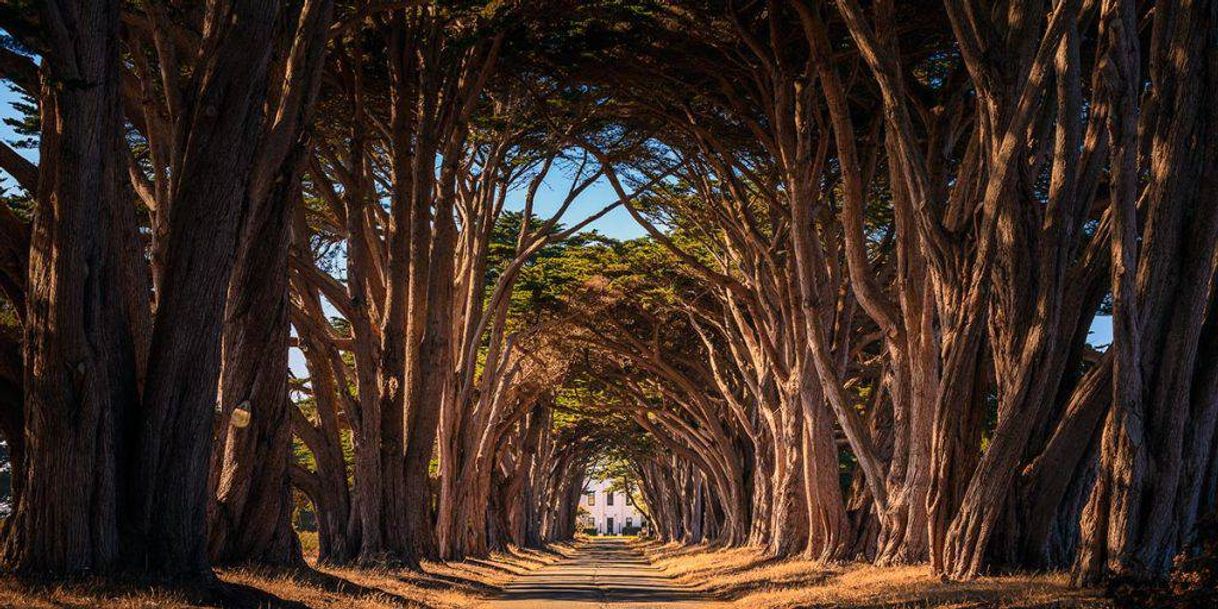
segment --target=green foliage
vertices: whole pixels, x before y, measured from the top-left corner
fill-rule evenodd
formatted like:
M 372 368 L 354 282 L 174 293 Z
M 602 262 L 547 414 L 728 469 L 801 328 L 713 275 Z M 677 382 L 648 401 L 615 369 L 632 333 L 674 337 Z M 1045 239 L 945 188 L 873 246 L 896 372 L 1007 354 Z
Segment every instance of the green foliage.
M 534 322 L 545 312 L 553 312 L 562 304 L 564 295 L 572 288 L 596 273 L 603 259 L 605 249 L 614 247 L 616 242 L 593 231 L 579 234 L 544 246 L 524 264 L 514 286 L 509 312 L 514 316 L 524 317 Z M 488 299 L 496 281 L 516 254 L 516 243 L 523 217 L 523 213 L 509 211 L 503 213 L 493 229 L 488 255 L 487 281 Z M 535 216 L 529 220 L 531 230 L 539 230 L 544 223 Z M 562 233 L 562 225 L 557 225 L 551 228 L 551 234 Z
M 5 142 L 16 149 L 34 150 L 38 148 L 41 126 L 38 101 L 18 86 L 7 85 L 11 99 L 10 104 L 13 115 L 4 117 L 2 122 L 19 137 Z M 18 217 L 28 222 L 32 220 L 33 210 L 32 193 L 27 192 L 9 177 L 0 175 L 0 205 L 5 205 Z M 27 54 L 11 37 L 0 35 L 0 46 L 21 54 Z
M 10 103 L 15 112 L 15 116 L 5 117 L 2 122 L 10 128 L 20 137 L 7 143 L 18 149 L 37 149 L 41 130 L 40 114 L 37 101 L 23 90 L 13 86 L 9 86 L 10 92 L 16 97 Z

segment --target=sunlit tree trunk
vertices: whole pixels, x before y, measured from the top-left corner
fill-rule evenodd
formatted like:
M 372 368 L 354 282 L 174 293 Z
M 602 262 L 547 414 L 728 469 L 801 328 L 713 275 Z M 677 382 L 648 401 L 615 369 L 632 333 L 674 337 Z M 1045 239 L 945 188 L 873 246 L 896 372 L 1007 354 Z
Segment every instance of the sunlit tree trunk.
M 288 472 L 293 456 L 288 383 L 289 304 L 288 299 L 288 266 L 293 208 L 299 204 L 299 177 L 285 180 L 252 217 L 247 234 L 250 240 L 235 270 L 225 324 L 223 362 L 219 394 L 222 417 L 218 486 L 209 517 L 209 554 L 215 563 L 256 562 L 275 564 L 304 564 L 291 520 L 292 504 Z
M 1113 142 L 1111 191 L 1113 200 L 1112 277 L 1114 342 L 1112 407 L 1104 424 L 1099 475 L 1085 510 L 1076 575 L 1084 584 L 1110 578 L 1139 581 L 1165 578 L 1177 554 L 1188 546 L 1197 525 L 1199 501 L 1211 461 L 1215 407 L 1212 350 L 1200 341 L 1213 338 L 1213 323 L 1206 323 L 1206 311 L 1215 307 L 1214 279 L 1218 264 L 1218 209 L 1213 205 L 1218 122 L 1213 99 L 1218 72 L 1215 62 L 1214 8 L 1210 2 L 1166 7 L 1153 13 L 1149 68 L 1150 87 L 1139 108 L 1133 94 L 1141 89 L 1134 3 L 1113 1 L 1105 4 L 1105 26 L 1116 79 L 1111 92 L 1113 107 L 1109 128 Z M 1139 173 L 1147 173 L 1145 190 L 1138 192 Z
M 288 386 L 289 302 L 289 266 L 293 219 L 300 204 L 301 172 L 307 152 L 307 142 L 296 136 L 307 127 L 320 81 L 326 30 L 332 19 L 329 0 L 314 0 L 301 8 L 288 61 L 279 69 L 285 82 L 275 101 L 278 107 L 267 144 L 260 146 L 256 175 L 250 186 L 250 208 L 240 243 L 239 256 L 230 286 L 225 322 L 219 395 L 220 419 L 218 458 L 212 474 L 219 483 L 209 510 L 209 554 L 214 562 L 258 562 L 274 564 L 304 564 L 291 520 L 293 505 L 289 480 L 289 466 L 293 459 Z
M 218 376 L 224 304 L 248 196 L 262 122 L 277 2 L 236 2 L 231 16 L 222 14 L 220 6 L 209 6 L 210 35 L 219 37 L 217 50 L 197 67 L 199 90 L 186 122 L 191 137 L 184 147 L 180 172 L 174 175 L 174 198 L 169 213 L 169 244 L 150 348 L 149 366 L 142 404 L 141 447 L 136 484 L 140 504 L 130 512 L 143 543 L 142 553 L 153 569 L 176 573 L 197 573 L 207 570 L 205 535 L 208 469 Z
M 147 310 L 132 309 L 129 304 L 142 302 L 148 286 L 130 280 L 138 275 L 138 258 L 129 257 L 136 239 L 134 209 L 124 187 L 119 96 L 119 4 L 115 2 L 64 2 L 47 2 L 40 17 L 56 25 L 42 64 L 40 161 L 35 220 L 32 232 L 25 331 L 25 446 L 22 489 L 3 544 L 3 564 L 10 570 L 35 573 L 103 572 L 117 567 L 126 558 L 120 543 L 120 512 L 133 508 L 125 493 L 124 466 L 130 462 L 132 412 L 138 401 L 139 319 L 146 320 Z

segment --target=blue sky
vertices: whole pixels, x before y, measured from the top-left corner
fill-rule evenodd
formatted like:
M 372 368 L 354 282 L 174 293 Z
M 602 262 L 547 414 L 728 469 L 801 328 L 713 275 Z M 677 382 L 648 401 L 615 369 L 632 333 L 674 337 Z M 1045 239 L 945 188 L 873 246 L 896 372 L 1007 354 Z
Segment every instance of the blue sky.
M 13 108 L 12 104 L 19 99 L 6 82 L 0 82 L 0 119 L 14 118 L 18 115 Z M 0 123 L 0 137 L 6 142 L 11 142 L 16 136 L 13 130 L 6 124 Z M 18 148 L 18 152 L 30 160 L 36 160 L 37 156 L 37 150 L 31 149 L 23 150 Z M 1 169 L 0 174 L 4 174 Z
M 617 200 L 617 195 L 606 179 L 602 178 L 587 189 L 576 200 L 564 215 L 562 225 L 572 226 Z M 618 206 L 603 217 L 590 224 L 588 228 L 596 230 L 609 237 L 624 240 L 641 237 L 646 234 L 644 229 L 636 223 L 622 206 Z M 568 180 L 558 178 L 545 181 L 537 192 L 535 213 L 542 218 L 548 218 L 563 201 L 570 185 Z M 506 208 L 519 211 L 524 205 L 524 188 L 508 194 Z M 554 171 L 552 175 L 560 172 Z

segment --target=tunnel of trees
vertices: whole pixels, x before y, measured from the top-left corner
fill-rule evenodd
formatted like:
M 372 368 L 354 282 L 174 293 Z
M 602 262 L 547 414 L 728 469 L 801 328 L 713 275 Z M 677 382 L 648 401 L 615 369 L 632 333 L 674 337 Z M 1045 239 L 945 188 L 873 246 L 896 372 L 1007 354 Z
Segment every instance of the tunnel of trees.
M 1071 570 L 1079 583 L 1161 580 L 1195 545 L 1218 492 L 1218 1 L 1084 0 L 734 0 L 206 0 L 13 0 L 0 6 L 0 76 L 20 95 L 19 140 L 0 144 L 5 205 L 0 206 L 0 423 L 10 463 L 12 513 L 3 521 L 0 565 L 19 574 L 136 573 L 195 578 L 230 563 L 303 564 L 294 517 L 310 512 L 325 563 L 416 567 L 421 560 L 479 557 L 508 544 L 535 546 L 571 537 L 587 468 L 609 458 L 634 480 L 655 535 L 664 541 L 763 546 L 774 556 L 897 564 L 926 562 L 948 579 L 1009 570 Z M 611 240 L 588 226 L 624 209 L 647 233 L 636 240 Z M 1112 319 L 1111 345 L 1088 342 L 1096 318 Z

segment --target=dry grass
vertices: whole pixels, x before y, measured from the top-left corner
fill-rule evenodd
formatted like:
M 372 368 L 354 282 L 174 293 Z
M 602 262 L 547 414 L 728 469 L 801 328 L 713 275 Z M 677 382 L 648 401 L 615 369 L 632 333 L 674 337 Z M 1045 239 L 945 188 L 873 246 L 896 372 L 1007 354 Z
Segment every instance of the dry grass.
M 485 559 L 448 563 L 424 563 L 422 572 L 391 569 L 366 569 L 322 567 L 307 570 L 275 571 L 247 569 L 222 569 L 217 571 L 219 585 L 203 587 L 168 587 L 86 580 L 65 584 L 44 585 L 20 581 L 10 577 L 0 578 L 0 607 L 19 609 L 91 609 L 97 607 L 120 609 L 192 609 L 210 607 L 262 609 L 388 609 L 392 608 L 461 609 L 472 607 L 495 595 L 504 583 L 514 577 L 558 560 L 571 551 L 569 546 L 553 546 L 547 551 L 517 549 Z
M 660 545 L 642 544 L 645 553 L 668 573 L 682 582 L 700 587 L 716 598 L 735 601 L 735 605 L 752 609 L 788 609 L 812 607 L 832 607 L 845 609 L 918 607 L 950 609 L 1003 607 L 1008 608 L 1101 608 L 1111 606 L 1096 591 L 1072 589 L 1066 576 L 1060 574 L 987 577 L 968 582 L 945 582 L 934 576 L 926 566 L 880 568 L 868 565 L 825 565 L 806 560 L 778 560 L 766 557 L 760 550 L 753 548 L 717 550 L 696 546 Z

